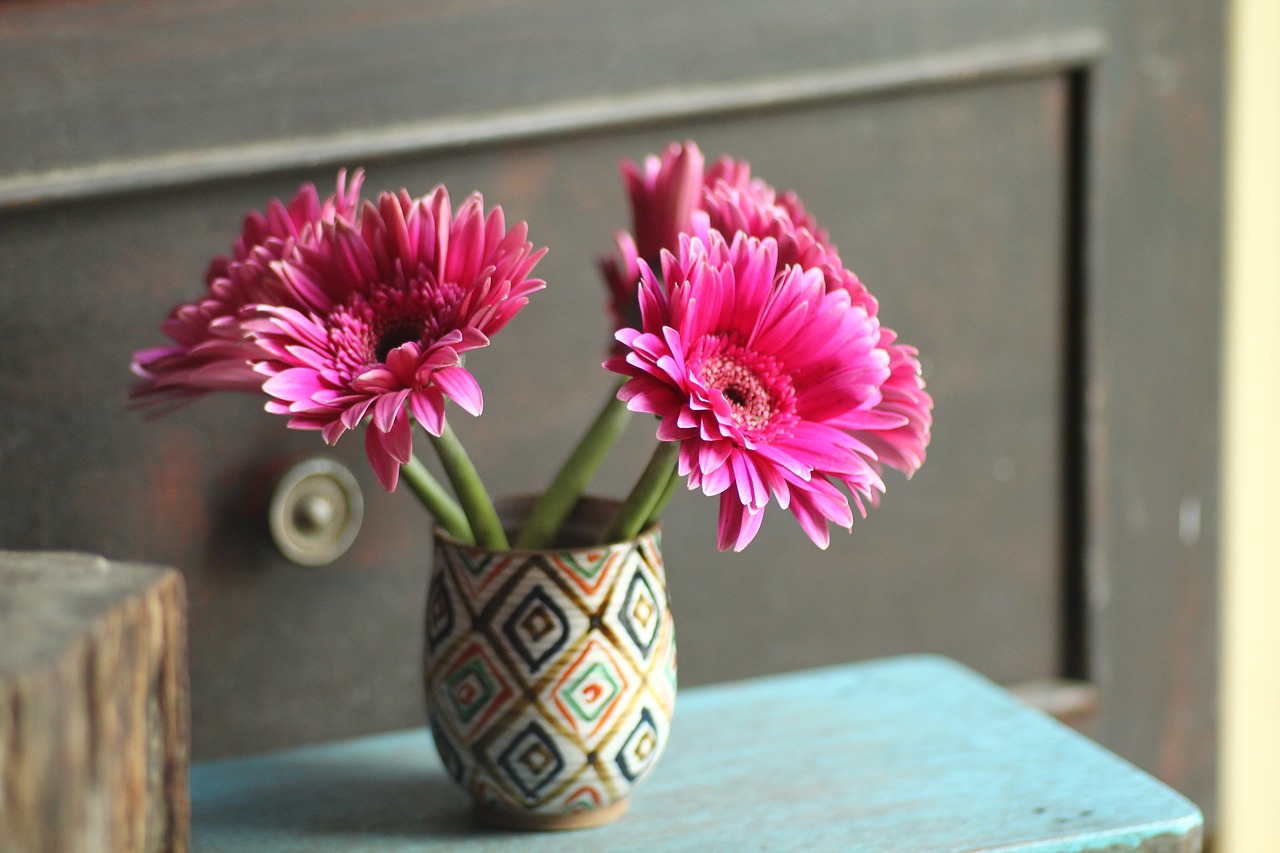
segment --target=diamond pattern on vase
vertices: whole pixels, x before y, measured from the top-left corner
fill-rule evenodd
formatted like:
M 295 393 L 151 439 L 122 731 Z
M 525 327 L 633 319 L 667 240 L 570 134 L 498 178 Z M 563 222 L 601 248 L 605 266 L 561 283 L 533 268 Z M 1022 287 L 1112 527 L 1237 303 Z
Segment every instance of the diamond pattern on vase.
M 660 752 L 663 745 L 660 739 L 662 736 L 649 709 L 643 708 L 635 725 L 626 738 L 614 759 L 620 771 L 628 781 L 635 782 L 649 770 Z
M 436 710 L 444 712 L 467 738 L 478 731 L 515 697 L 515 692 L 496 664 L 492 655 L 478 642 L 472 642 L 465 647 L 455 659 L 438 673 L 438 691 L 444 695 L 436 697 L 445 701 L 435 703 Z
M 660 546 L 660 534 L 655 530 L 651 535 L 643 535 L 637 540 L 636 549 L 641 559 L 658 578 L 665 578 L 665 567 L 664 560 Z
M 565 645 L 569 638 L 570 628 L 569 620 L 564 611 L 540 584 L 534 586 L 517 605 L 503 624 L 502 631 L 513 648 L 528 667 L 531 674 L 535 673 Z
M 589 745 L 596 734 L 600 732 L 621 705 L 629 685 L 624 671 L 629 669 L 624 658 L 621 666 L 606 644 L 597 639 L 592 639 L 578 656 L 567 668 L 552 690 L 552 700 L 561 717 L 584 739 L 584 744 Z
M 674 700 L 674 640 L 657 529 L 647 530 L 630 543 L 532 552 L 490 552 L 437 536 L 436 569 L 427 608 L 425 667 L 428 705 L 438 750 L 451 775 L 478 800 L 522 813 L 544 815 L 610 806 L 624 799 L 653 766 L 666 742 Z M 598 505 L 588 514 L 600 517 Z
M 536 721 L 532 721 L 514 738 L 498 758 L 497 765 L 505 775 L 527 799 L 536 799 L 543 789 L 565 770 L 566 764 L 554 740 Z
M 453 630 L 455 621 L 454 610 L 443 570 L 434 573 L 428 596 L 427 642 L 430 648 L 437 649 Z
M 521 567 L 525 564 L 525 560 L 512 552 L 491 552 L 475 547 L 459 547 L 450 551 L 452 558 L 447 563 L 456 569 L 455 576 L 459 585 L 471 601 L 475 602 L 477 611 L 486 602 L 498 579 L 509 576 L 512 569 Z
M 598 808 L 603 802 L 602 792 L 596 786 L 584 785 L 572 791 L 562 799 L 561 804 L 564 812 L 571 812 L 589 809 Z
M 608 583 L 616 577 L 619 564 L 628 559 L 630 547 L 616 547 L 593 549 L 582 549 L 560 552 L 549 555 L 548 564 L 582 593 L 583 604 L 589 609 L 594 609 L 608 589 Z
M 553 813 L 561 811 L 560 799 L 571 785 L 576 788 L 595 780 L 594 773 L 584 780 L 584 770 L 591 771 L 586 754 L 573 738 L 568 738 L 537 713 L 518 716 L 507 729 L 495 728 L 477 753 L 478 762 L 492 775 L 482 775 L 507 798 L 527 809 Z
M 618 620 L 644 658 L 648 658 L 653 648 L 661 621 L 659 617 L 660 604 L 652 586 L 643 570 L 637 570 L 628 584 L 626 593 L 617 612 Z

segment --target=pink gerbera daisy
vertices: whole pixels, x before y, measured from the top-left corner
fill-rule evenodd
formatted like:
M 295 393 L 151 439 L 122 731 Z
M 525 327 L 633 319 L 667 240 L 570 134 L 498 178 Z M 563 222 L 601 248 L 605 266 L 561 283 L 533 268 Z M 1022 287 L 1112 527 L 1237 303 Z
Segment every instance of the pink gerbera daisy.
M 646 263 L 640 263 L 640 329 L 620 329 L 616 338 L 630 351 L 609 359 L 604 366 L 629 378 L 618 394 L 632 410 L 659 415 L 658 439 L 680 442 L 678 470 L 692 488 L 720 497 L 718 548 L 741 550 L 754 538 L 771 497 L 791 512 L 812 540 L 823 548 L 829 543 L 828 521 L 849 529 L 854 516 L 840 484 L 848 488 L 859 506 L 884 489 L 873 451 L 853 430 L 900 426 L 904 416 L 879 411 L 880 387 L 890 375 L 890 356 L 877 345 L 881 333 L 876 319 L 844 291 L 826 291 L 821 271 L 779 266 L 777 241 L 736 235 L 731 245 L 716 231 L 706 242 L 683 236 L 678 255 L 663 253 L 661 281 Z
M 681 234 L 694 235 L 707 245 L 712 231 L 731 241 L 740 233 L 759 239 L 771 238 L 778 244 L 778 268 L 789 266 L 821 270 L 827 292 L 842 290 L 871 316 L 878 315 L 878 302 L 853 272 L 845 267 L 826 231 L 820 228 L 794 193 L 778 191 L 761 179 L 752 176 L 749 163 L 722 156 L 704 171 L 704 157 L 694 142 L 672 143 L 660 157 L 646 157 L 643 170 L 627 161 L 621 167 L 632 210 L 635 235 L 619 232 L 616 252 L 600 263 L 610 294 L 610 310 L 617 328 L 638 325 L 636 291 L 641 259 L 656 267 L 660 250 L 676 251 Z M 909 475 L 922 466 L 930 439 L 932 401 L 924 387 L 916 349 L 898 342 L 895 331 L 882 326 L 879 346 L 888 353 L 892 370 L 882 389 L 881 411 L 896 415 L 894 427 L 862 428 L 858 436 L 877 450 L 876 466 L 886 465 Z
M 454 216 L 443 185 L 424 198 L 413 200 L 406 191 L 379 196 L 377 206 L 366 204 L 358 228 L 341 219 L 322 225 L 318 240 L 272 266 L 300 307 L 259 305 L 260 317 L 248 324 L 256 344 L 269 355 L 256 369 L 268 378 L 262 388 L 272 397 L 267 411 L 290 416 L 292 428 L 319 430 L 330 445 L 371 415 L 365 446 L 375 474 L 388 491 L 397 487 L 399 468 L 412 454 L 411 416 L 433 435 L 441 435 L 445 423 L 444 400 L 448 397 L 472 414 L 479 414 L 483 404 L 480 386 L 462 364 L 461 353 L 484 346 L 528 301 L 528 296 L 545 284 L 528 276 L 546 249 L 534 251 L 522 222 L 507 230 L 501 207 L 485 215 L 480 194 L 471 195 Z
M 251 211 L 244 219 L 242 230 L 231 255 L 214 257 L 206 274 L 207 293 L 199 299 L 176 306 L 160 328 L 174 343 L 136 352 L 131 367 L 141 379 L 130 392 L 138 406 L 166 404 L 172 408 L 216 390 L 259 391 L 264 378 L 253 370 L 252 362 L 264 354 L 247 338 L 241 325 L 246 307 L 259 303 L 278 303 L 289 296 L 269 267 L 274 262 L 293 254 L 299 246 L 309 245 L 317 238 L 319 225 L 339 217 L 351 220 L 358 210 L 363 171 L 357 170 L 348 182 L 345 169 L 338 174 L 335 194 L 322 200 L 313 184 L 305 183 L 287 205 L 275 198 L 262 213 Z
M 680 235 L 697 235 L 706 242 L 708 228 L 714 228 L 730 239 L 737 230 L 759 238 L 770 236 L 778 241 L 783 264 L 798 263 L 805 267 L 816 266 L 825 256 L 821 246 L 828 241 L 793 193 L 778 194 L 771 186 L 751 176 L 750 165 L 724 156 L 704 172 L 705 158 L 696 144 L 690 141 L 670 144 L 660 157 L 647 156 L 642 168 L 627 160 L 619 165 L 632 211 L 633 233 L 621 231 L 615 235 L 616 253 L 602 260 L 601 269 L 610 290 L 611 311 L 620 327 L 634 317 L 640 259 L 657 267 L 661 250 L 677 251 Z
M 601 260 L 600 267 L 610 292 L 610 310 L 617 328 L 632 324 L 636 318 L 635 297 L 641 259 L 656 266 L 662 249 L 673 251 L 678 247 L 680 235 L 694 233 L 693 215 L 702 207 L 704 158 L 696 143 L 671 143 L 660 157 L 650 156 L 645 159 L 643 169 L 630 161 L 622 161 L 620 169 L 632 209 L 633 234 L 620 230 L 615 236 L 617 252 Z
M 794 265 L 822 271 L 827 292 L 846 291 L 853 303 L 862 306 L 872 317 L 878 313 L 878 303 L 854 273 L 844 266 L 834 246 L 793 194 L 778 195 L 766 182 L 751 178 L 749 164 L 722 157 L 708 172 L 702 209 L 693 218 L 695 230 L 704 240 L 709 230 L 727 234 L 743 233 L 760 239 L 771 238 L 778 242 L 780 266 Z M 878 429 L 864 429 L 859 435 L 877 451 L 878 462 L 910 475 L 922 466 L 930 438 L 932 399 L 925 390 L 916 348 L 898 343 L 895 331 L 882 326 L 879 344 L 890 356 L 891 373 L 881 389 L 883 399 L 879 410 L 902 416 L 899 425 Z

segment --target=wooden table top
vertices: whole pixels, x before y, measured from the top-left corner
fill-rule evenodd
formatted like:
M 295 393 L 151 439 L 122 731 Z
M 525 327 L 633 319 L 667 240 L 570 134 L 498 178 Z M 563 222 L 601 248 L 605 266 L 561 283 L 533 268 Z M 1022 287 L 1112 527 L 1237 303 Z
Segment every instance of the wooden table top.
M 607 827 L 563 833 L 521 833 L 490 829 L 476 822 L 467 796 L 453 785 L 439 762 L 425 728 L 246 758 L 196 764 L 192 769 L 193 851 L 397 853 L 422 850 L 471 851 L 920 851 L 1199 851 L 1202 819 L 1196 806 L 1163 784 L 952 661 L 918 655 L 831 667 L 681 691 L 669 746 L 652 776 L 635 792 L 628 814 Z

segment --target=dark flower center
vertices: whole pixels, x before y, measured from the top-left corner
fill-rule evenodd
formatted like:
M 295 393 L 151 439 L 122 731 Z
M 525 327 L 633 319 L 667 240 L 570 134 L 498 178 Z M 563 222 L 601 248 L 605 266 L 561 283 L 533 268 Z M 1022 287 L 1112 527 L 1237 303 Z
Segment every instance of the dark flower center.
M 701 338 L 688 355 L 690 366 L 708 391 L 718 391 L 728 405 L 730 417 L 735 425 L 753 440 L 763 440 L 787 430 L 795 418 L 795 393 L 790 376 L 780 362 L 771 355 L 754 351 L 732 334 L 716 334 Z
M 774 407 L 767 387 L 751 368 L 727 354 L 712 357 L 705 362 L 701 371 L 703 379 L 709 387 L 719 390 L 729 404 L 735 420 L 739 426 L 752 431 L 760 429 L 769 423 L 774 413 Z
M 326 320 L 336 368 L 347 378 L 357 377 L 376 364 L 385 364 L 390 353 L 402 345 L 413 342 L 419 343 L 424 351 L 456 326 L 458 310 L 463 295 L 461 287 L 453 283 L 438 284 L 425 275 L 414 278 L 395 278 L 371 283 L 366 292 L 353 294 L 346 303 L 335 308 Z
M 373 351 L 377 362 L 385 363 L 390 352 L 405 343 L 421 341 L 424 323 L 411 317 L 401 317 L 391 321 L 379 324 L 375 330 Z

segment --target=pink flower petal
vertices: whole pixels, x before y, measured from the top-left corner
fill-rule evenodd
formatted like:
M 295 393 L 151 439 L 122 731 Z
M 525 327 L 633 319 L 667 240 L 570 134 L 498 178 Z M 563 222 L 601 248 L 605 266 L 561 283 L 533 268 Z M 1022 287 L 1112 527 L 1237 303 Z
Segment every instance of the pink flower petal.
M 445 421 L 445 410 L 444 397 L 440 390 L 434 386 L 429 386 L 425 389 L 414 391 L 409 398 L 409 406 L 414 418 L 418 421 L 429 434 L 436 436 L 442 435 Z
M 483 409 L 483 396 L 479 384 L 468 371 L 460 367 L 449 367 L 434 372 L 434 379 L 444 393 L 466 411 L 474 416 L 480 415 Z
M 383 434 L 375 429 L 371 428 L 366 430 L 365 440 L 366 452 L 375 475 L 381 485 L 389 492 L 394 492 L 398 482 L 400 464 L 391 454 L 386 447 L 382 438 Z
M 403 405 L 410 393 L 410 389 L 402 389 L 395 392 L 381 395 L 375 401 L 373 407 L 373 424 L 379 431 L 386 433 L 392 430 L 397 421 Z
M 742 551 L 753 540 L 759 529 L 763 519 L 763 510 L 752 511 L 734 500 L 730 491 L 720 495 L 720 509 L 718 533 L 718 549 L 724 551 L 732 549 L 736 552 Z
M 270 395 L 279 399 L 291 401 L 309 398 L 313 394 L 319 391 L 322 386 L 317 382 L 314 370 L 303 368 L 295 368 L 286 370 L 268 379 L 263 385 L 263 390 Z

